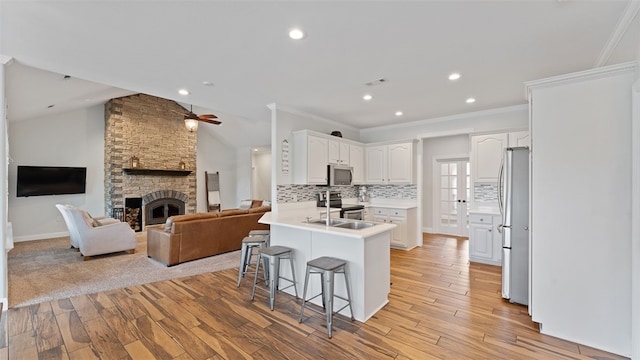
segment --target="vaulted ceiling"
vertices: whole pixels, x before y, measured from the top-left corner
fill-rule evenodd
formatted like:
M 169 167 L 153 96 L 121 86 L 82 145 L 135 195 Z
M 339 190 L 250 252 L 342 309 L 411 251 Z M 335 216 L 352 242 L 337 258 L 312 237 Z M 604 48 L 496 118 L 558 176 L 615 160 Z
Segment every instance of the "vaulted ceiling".
M 240 124 L 247 137 L 260 144 L 265 134 L 253 134 L 254 129 L 266 129 L 271 116 L 266 104 L 275 103 L 362 129 L 526 103 L 523 82 L 638 59 L 640 36 L 639 2 L 625 1 L 382 1 L 307 1 L 293 2 L 271 1 L 87 1 L 0 1 L 0 56 L 13 58 L 15 63 L 7 67 L 8 119 L 15 121 L 104 102 L 108 98 L 140 92 L 194 105 L 196 112 L 215 112 L 223 122 L 223 128 Z M 302 40 L 292 40 L 287 33 L 296 26 L 306 32 Z M 452 82 L 447 77 L 457 71 L 461 78 Z M 191 94 L 182 97 L 176 91 L 187 88 Z M 475 103 L 466 103 L 467 98 L 476 98 Z M 369 93 L 372 100 L 362 100 Z

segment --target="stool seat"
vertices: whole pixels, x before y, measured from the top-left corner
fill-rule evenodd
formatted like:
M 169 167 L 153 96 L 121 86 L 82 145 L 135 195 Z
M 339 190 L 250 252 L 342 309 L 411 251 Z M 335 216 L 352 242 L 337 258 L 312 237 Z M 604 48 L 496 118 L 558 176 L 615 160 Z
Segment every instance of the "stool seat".
M 270 235 L 270 230 L 252 230 L 249 232 L 249 236 L 256 236 L 260 235 L 261 236 Z
M 265 248 L 261 248 L 258 252 L 265 255 L 273 256 L 277 256 L 291 251 L 292 249 L 287 247 L 281 246 L 270 246 L 272 247 Z
M 262 243 L 267 241 L 266 240 L 262 235 L 255 235 L 253 236 L 248 236 L 244 238 L 243 237 L 242 244 L 258 243 Z
M 347 261 L 331 257 L 324 257 L 320 257 L 309 261 L 308 260 L 307 265 L 318 269 L 327 271 L 328 270 L 335 270 L 345 265 Z

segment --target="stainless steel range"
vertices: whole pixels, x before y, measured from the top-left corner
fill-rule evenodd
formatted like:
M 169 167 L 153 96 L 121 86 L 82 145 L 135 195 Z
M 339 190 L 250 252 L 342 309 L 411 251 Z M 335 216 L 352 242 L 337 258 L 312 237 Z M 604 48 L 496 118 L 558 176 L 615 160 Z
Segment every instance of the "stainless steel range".
M 332 208 L 341 208 L 340 217 L 345 218 L 357 220 L 364 220 L 364 206 L 355 204 L 342 204 L 342 196 L 340 192 L 336 191 L 331 191 L 329 194 L 329 206 Z M 317 207 L 326 207 L 326 203 L 327 201 L 326 196 L 326 192 L 318 192 L 317 195 Z

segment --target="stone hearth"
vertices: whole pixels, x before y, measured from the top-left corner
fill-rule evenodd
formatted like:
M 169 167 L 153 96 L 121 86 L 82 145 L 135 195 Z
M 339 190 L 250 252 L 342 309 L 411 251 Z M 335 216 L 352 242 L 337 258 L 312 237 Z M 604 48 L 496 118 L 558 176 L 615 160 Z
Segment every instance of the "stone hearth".
M 146 214 L 146 205 L 157 198 L 158 194 L 173 194 L 165 197 L 183 201 L 185 213 L 193 213 L 196 209 L 196 150 L 197 132 L 189 132 L 184 125 L 183 117 L 178 113 L 186 110 L 174 101 L 141 94 L 109 100 L 105 105 L 105 214 L 113 214 L 114 209 L 124 208 L 125 198 L 143 198 L 142 213 Z M 131 167 L 131 159 L 135 155 L 139 160 L 138 168 L 147 169 L 178 170 L 182 161 L 186 169 L 193 171 L 184 177 L 164 173 L 154 174 L 125 173 L 124 169 Z

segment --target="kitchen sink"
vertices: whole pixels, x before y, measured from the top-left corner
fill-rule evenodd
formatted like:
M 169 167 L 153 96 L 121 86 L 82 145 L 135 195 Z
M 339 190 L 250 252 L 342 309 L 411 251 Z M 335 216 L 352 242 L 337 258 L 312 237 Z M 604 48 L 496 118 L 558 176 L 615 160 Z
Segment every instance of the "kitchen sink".
M 356 221 L 345 219 L 340 218 L 338 219 L 330 219 L 330 227 L 333 227 L 347 229 L 357 230 L 369 228 L 377 224 L 369 222 L 361 221 Z M 315 219 L 311 220 L 305 221 L 305 223 L 317 225 L 326 225 L 326 219 Z
M 319 225 L 326 225 L 326 219 L 315 219 L 311 220 L 305 221 L 305 223 Z M 330 226 L 336 226 L 347 223 L 347 221 L 342 219 L 330 219 L 329 227 Z
M 335 227 L 358 230 L 362 229 L 369 228 L 376 225 L 375 223 L 366 222 L 362 221 L 355 221 L 353 222 L 345 222 L 341 224 L 334 225 L 334 228 Z

